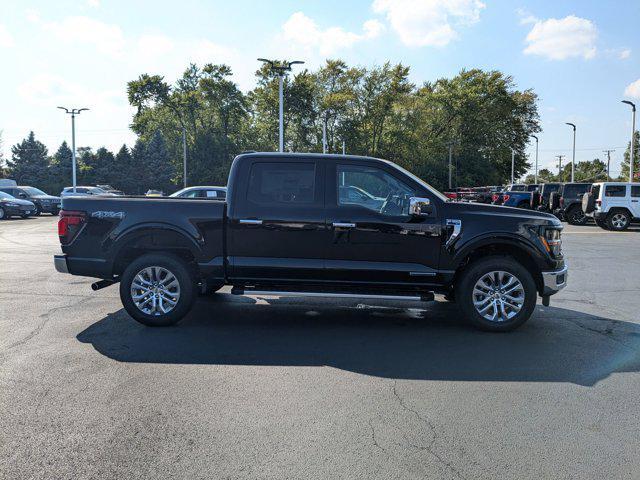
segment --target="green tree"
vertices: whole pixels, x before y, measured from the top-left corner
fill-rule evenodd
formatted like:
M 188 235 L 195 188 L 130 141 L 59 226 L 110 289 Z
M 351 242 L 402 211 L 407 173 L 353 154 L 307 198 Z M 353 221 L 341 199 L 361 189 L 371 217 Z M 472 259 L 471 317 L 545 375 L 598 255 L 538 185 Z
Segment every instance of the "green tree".
M 128 185 L 127 192 L 136 195 L 144 194 L 149 188 L 148 184 L 149 184 L 150 173 L 147 168 L 146 148 L 144 142 L 138 138 L 131 152 L 132 162 L 131 161 L 130 179 L 131 183 Z
M 635 130 L 634 135 L 634 181 L 640 181 L 640 132 Z M 629 173 L 630 169 L 629 166 L 630 162 L 631 142 L 628 142 L 628 144 L 624 154 L 623 162 L 621 164 L 621 171 L 620 175 L 619 180 L 624 181 L 629 181 Z
M 139 182 L 139 177 L 136 176 L 133 166 L 133 158 L 130 150 L 124 143 L 115 156 L 113 167 L 113 171 L 110 180 L 112 186 L 123 191 L 128 194 L 134 191 L 137 182 Z
M 48 189 L 48 168 L 49 164 L 48 151 L 45 145 L 36 139 L 32 130 L 27 137 L 19 143 L 13 146 L 11 150 L 12 154 L 12 158 L 7 162 L 9 174 L 11 178 L 15 179 L 18 184 L 29 185 L 44 189 Z
M 145 152 L 145 169 L 148 173 L 149 188 L 157 189 L 167 193 L 173 192 L 176 188 L 174 183 L 171 182 L 174 175 L 174 171 L 173 167 L 170 163 L 168 153 L 164 139 L 160 131 L 158 129 L 146 147 Z
M 51 163 L 49 169 L 49 175 L 53 193 L 57 194 L 62 191 L 63 188 L 72 185 L 72 152 L 67 143 L 64 140 L 58 149 L 51 159 Z

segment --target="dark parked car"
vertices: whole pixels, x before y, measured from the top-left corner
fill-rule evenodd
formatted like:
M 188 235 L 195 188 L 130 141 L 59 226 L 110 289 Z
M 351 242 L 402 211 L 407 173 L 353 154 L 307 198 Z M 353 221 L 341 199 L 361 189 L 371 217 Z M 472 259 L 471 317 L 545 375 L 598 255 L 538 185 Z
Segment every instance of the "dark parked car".
M 11 218 L 13 216 L 18 216 L 25 218 L 35 214 L 36 208 L 34 203 L 26 200 L 18 199 L 7 193 L 0 191 L 0 220 Z
M 119 282 L 121 301 L 129 314 L 144 325 L 167 326 L 181 320 L 191 308 L 198 292 L 212 292 L 229 283 L 234 294 L 318 295 L 387 296 L 432 300 L 434 291 L 456 301 L 464 316 L 481 329 L 504 332 L 518 327 L 532 315 L 538 294 L 548 306 L 549 297 L 567 284 L 567 269 L 561 249 L 561 221 L 545 213 L 479 204 L 452 202 L 428 184 L 391 162 L 368 157 L 310 154 L 254 153 L 236 156 L 231 168 L 226 201 L 178 198 L 94 197 L 65 197 L 58 228 L 63 254 L 54 257 L 57 271 L 104 279 L 94 284 L 94 290 Z M 384 198 L 382 204 L 340 195 L 341 188 L 354 186 L 377 198 Z
M 28 186 L 2 186 L 0 190 L 11 195 L 16 198 L 32 202 L 35 206 L 36 211 L 35 211 L 34 215 L 39 215 L 42 213 L 49 213 L 53 215 L 58 215 L 60 208 L 61 201 L 60 197 L 49 195 L 42 191 L 34 187 Z
M 550 202 L 553 213 L 570 224 L 575 225 L 583 225 L 587 223 L 588 218 L 583 211 L 582 206 L 582 200 L 584 193 L 589 192 L 592 184 L 590 183 L 565 183 L 557 193 L 551 195 Z

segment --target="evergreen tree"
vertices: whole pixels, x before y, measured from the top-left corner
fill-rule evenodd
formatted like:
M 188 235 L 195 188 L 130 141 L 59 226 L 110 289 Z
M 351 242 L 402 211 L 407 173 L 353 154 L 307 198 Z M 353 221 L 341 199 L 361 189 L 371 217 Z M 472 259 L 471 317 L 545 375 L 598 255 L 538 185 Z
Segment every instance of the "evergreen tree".
M 124 143 L 115 157 L 111 178 L 113 187 L 121 190 L 127 194 L 133 193 L 135 186 L 135 181 L 133 167 L 133 159 L 130 150 Z
M 112 152 L 104 147 L 100 147 L 96 152 L 94 156 L 94 163 L 92 171 L 93 184 L 113 184 L 114 172 L 115 158 Z
M 49 168 L 49 173 L 51 189 L 52 194 L 58 194 L 64 188 L 72 185 L 72 152 L 67 143 L 64 140 L 52 158 Z
M 640 181 L 640 132 L 635 130 L 634 135 L 634 181 Z M 628 142 L 623 161 L 621 164 L 621 172 L 619 180 L 624 181 L 629 181 L 629 168 L 630 160 L 631 142 Z
M 144 194 L 149 188 L 149 172 L 146 163 L 146 148 L 144 142 L 139 138 L 138 138 L 131 152 L 132 159 L 129 179 L 131 182 L 128 189 L 128 193 L 137 195 Z
M 35 139 L 34 131 L 31 131 L 26 139 L 11 148 L 12 158 L 7 163 L 10 177 L 16 180 L 17 184 L 36 186 L 34 187 L 46 189 L 48 182 L 48 171 L 49 161 L 47 148 L 44 144 Z
M 150 182 L 150 188 L 161 190 L 165 193 L 169 193 L 176 189 L 172 181 L 175 169 L 169 160 L 169 156 L 164 138 L 159 130 L 156 130 L 151 140 L 146 147 L 145 157 L 147 170 L 150 175 L 147 177 Z

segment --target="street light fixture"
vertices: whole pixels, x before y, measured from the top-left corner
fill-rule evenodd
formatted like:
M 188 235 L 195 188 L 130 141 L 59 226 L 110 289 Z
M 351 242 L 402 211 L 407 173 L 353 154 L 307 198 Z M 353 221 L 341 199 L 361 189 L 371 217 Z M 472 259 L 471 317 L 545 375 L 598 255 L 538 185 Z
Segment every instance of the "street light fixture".
M 276 73 L 279 79 L 279 151 L 283 153 L 284 149 L 283 115 L 283 83 L 285 75 L 291 70 L 291 66 L 295 64 L 304 64 L 304 62 L 299 60 L 288 62 L 278 62 L 263 58 L 258 58 L 257 60 L 267 64 L 270 66 L 270 70 Z
M 535 164 L 535 173 L 534 178 L 535 176 L 534 184 L 538 184 L 538 146 L 539 140 L 537 136 L 535 135 L 531 135 L 536 141 L 536 145 Z
M 573 150 L 571 166 L 571 181 L 573 184 L 574 180 L 575 158 L 575 152 L 576 130 L 576 126 L 575 124 L 566 122 L 566 124 L 572 127 L 573 131 Z
M 635 128 L 636 107 L 633 102 L 626 100 L 622 100 L 622 103 L 629 104 L 632 108 L 632 129 L 630 154 L 629 175 L 629 182 L 633 182 L 634 160 L 634 150 Z
M 76 108 L 69 109 L 65 107 L 60 107 L 59 105 L 58 109 L 64 110 L 66 114 L 70 114 L 72 122 L 72 177 L 73 193 L 76 193 L 76 159 L 75 136 L 75 116 L 80 114 L 83 111 L 89 110 L 89 108 L 85 108 L 75 109 Z

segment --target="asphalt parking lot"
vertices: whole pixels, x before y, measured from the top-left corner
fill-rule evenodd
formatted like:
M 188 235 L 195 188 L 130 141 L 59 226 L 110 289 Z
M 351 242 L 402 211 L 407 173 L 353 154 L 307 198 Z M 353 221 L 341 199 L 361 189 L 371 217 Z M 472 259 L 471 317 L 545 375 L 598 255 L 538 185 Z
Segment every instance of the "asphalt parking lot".
M 640 228 L 617 234 L 591 226 L 565 228 L 564 251 L 570 265 L 569 287 L 553 298 L 550 308 L 539 305 L 533 318 L 521 329 L 508 335 L 475 332 L 460 320 L 455 306 L 444 303 L 410 303 L 263 297 L 234 297 L 226 292 L 200 301 L 187 319 L 174 328 L 150 329 L 133 322 L 121 307 L 116 287 L 91 292 L 92 280 L 60 274 L 53 269 L 52 255 L 59 250 L 54 217 L 0 221 L 0 478 L 383 478 L 530 479 L 640 478 Z

